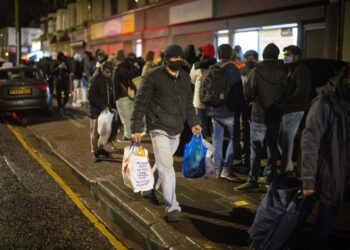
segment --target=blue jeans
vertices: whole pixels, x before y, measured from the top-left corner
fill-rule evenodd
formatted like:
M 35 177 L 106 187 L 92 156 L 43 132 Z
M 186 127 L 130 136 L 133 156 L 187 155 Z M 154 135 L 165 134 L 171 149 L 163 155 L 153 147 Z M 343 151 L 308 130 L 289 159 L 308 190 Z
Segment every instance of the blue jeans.
M 202 133 L 203 138 L 206 138 L 207 134 L 207 128 L 208 118 L 207 114 L 206 109 L 203 109 L 195 108 L 195 111 L 197 115 L 200 119 L 200 125 L 202 129 L 201 133 Z
M 277 159 L 279 154 L 277 145 L 278 139 L 279 123 L 270 124 L 258 123 L 252 121 L 250 125 L 251 147 L 251 156 L 250 169 L 248 179 L 249 182 L 255 182 L 257 183 L 259 175 L 261 164 L 261 159 L 263 155 L 264 151 L 264 140 L 266 139 L 267 146 L 269 147 L 271 154 L 271 165 L 268 166 L 265 172 L 267 177 L 273 177 L 276 172 L 276 165 Z
M 175 210 L 182 211 L 176 198 L 176 176 L 173 164 L 173 156 L 177 149 L 179 144 L 180 139 L 180 135 L 170 136 L 165 131 L 159 130 L 153 130 L 149 132 L 151 137 L 154 152 L 155 160 L 155 167 L 158 172 L 159 177 L 156 184 L 156 189 L 158 189 L 160 185 L 162 188 L 164 200 L 166 201 L 166 212 L 170 212 Z
M 215 149 L 214 154 L 214 163 L 217 171 L 221 171 L 221 167 L 230 173 L 232 172 L 232 167 L 234 156 L 234 117 L 223 117 L 225 118 L 217 117 L 212 117 L 213 133 L 213 145 Z M 226 152 L 225 160 L 222 166 L 222 157 L 224 134 L 225 128 L 227 129 L 229 136 L 229 143 Z
M 282 116 L 281 129 L 281 141 L 280 148 L 282 164 L 281 169 L 283 171 L 287 171 L 287 170 L 291 171 L 293 170 L 293 166 L 292 157 L 294 145 L 294 139 L 298 129 L 300 123 L 303 117 L 304 113 L 303 111 L 299 112 L 295 112 L 286 114 Z

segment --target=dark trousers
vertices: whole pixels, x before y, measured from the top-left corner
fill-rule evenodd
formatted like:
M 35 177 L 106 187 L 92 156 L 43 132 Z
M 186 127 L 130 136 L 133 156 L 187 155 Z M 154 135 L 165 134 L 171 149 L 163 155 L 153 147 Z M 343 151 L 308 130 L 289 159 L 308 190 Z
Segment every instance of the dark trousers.
M 65 81 L 57 81 L 56 84 L 56 93 L 57 103 L 59 108 L 63 107 L 68 103 L 69 97 L 69 80 Z M 64 98 L 62 101 L 62 92 L 64 94 Z

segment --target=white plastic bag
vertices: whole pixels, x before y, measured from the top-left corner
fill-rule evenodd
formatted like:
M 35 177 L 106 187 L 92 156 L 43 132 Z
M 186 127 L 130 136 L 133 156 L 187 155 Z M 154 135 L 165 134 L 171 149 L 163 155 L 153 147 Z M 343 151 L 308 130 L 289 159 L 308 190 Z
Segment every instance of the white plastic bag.
M 148 191 L 153 189 L 154 183 L 154 176 L 153 172 L 149 163 L 148 152 L 146 149 L 141 146 L 137 146 L 131 145 L 131 146 L 124 148 L 124 152 L 122 166 L 122 173 L 124 184 L 132 189 L 135 193 L 141 191 Z
M 213 160 L 213 156 L 215 149 L 213 145 L 207 141 L 203 139 L 203 143 L 207 150 L 205 161 L 206 172 L 205 177 L 211 177 L 216 176 L 216 170 L 215 165 Z
M 109 137 L 111 133 L 112 127 L 112 122 L 114 115 L 114 114 L 110 112 L 108 108 L 106 108 L 106 109 L 102 111 L 98 118 L 98 120 L 97 125 L 98 123 L 97 131 L 99 135 L 98 144 L 100 146 L 105 145 L 108 141 Z

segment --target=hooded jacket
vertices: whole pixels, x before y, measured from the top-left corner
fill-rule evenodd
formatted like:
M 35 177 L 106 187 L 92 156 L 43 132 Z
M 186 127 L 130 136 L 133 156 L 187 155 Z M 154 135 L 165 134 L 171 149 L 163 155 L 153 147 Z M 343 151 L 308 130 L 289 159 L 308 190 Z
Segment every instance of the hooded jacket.
M 350 90 L 343 89 L 346 88 L 339 80 L 335 90 L 329 93 L 324 93 L 315 99 L 307 116 L 305 129 L 303 130 L 301 143 L 302 155 L 302 175 L 303 185 L 305 189 L 316 189 L 321 202 L 332 205 L 341 205 L 343 200 L 345 185 L 349 185 L 350 171 L 349 173 L 350 163 L 350 131 Z M 348 99 L 346 100 L 341 94 L 347 91 Z
M 287 73 L 282 63 L 276 60 L 266 59 L 257 65 L 255 69 L 251 70 L 247 84 L 245 90 L 246 95 L 248 100 L 253 102 L 252 105 L 252 121 L 259 123 L 269 123 L 278 121 L 279 113 L 278 106 L 281 102 L 286 87 L 287 81 Z
M 192 102 L 193 100 L 193 94 L 191 88 L 191 81 L 189 75 L 181 69 L 176 78 L 170 75 L 163 65 L 150 70 L 144 77 L 139 90 L 137 93 L 134 104 L 134 110 L 131 119 L 131 129 L 132 133 L 140 133 L 144 130 L 143 119 L 146 114 L 147 128 L 149 131 L 159 129 L 164 131 L 171 135 L 176 135 L 181 133 L 183 129 L 186 119 L 190 127 L 200 124 L 198 116 L 197 118 Z

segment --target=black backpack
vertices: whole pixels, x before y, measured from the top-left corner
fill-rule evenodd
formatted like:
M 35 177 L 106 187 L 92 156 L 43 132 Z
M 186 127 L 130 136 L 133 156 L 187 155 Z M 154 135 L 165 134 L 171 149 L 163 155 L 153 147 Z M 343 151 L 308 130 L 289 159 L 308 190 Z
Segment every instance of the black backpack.
M 199 93 L 200 100 L 204 105 L 216 107 L 221 105 L 226 104 L 227 97 L 229 93 L 229 75 L 224 68 L 227 64 L 220 66 L 216 64 L 210 67 L 204 75 L 202 83 L 200 86 Z

